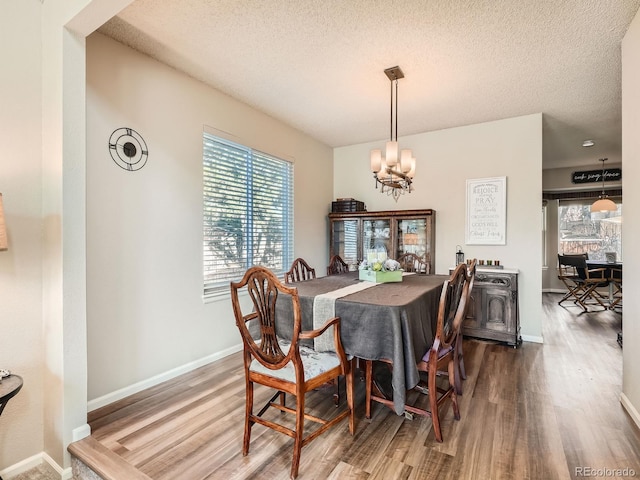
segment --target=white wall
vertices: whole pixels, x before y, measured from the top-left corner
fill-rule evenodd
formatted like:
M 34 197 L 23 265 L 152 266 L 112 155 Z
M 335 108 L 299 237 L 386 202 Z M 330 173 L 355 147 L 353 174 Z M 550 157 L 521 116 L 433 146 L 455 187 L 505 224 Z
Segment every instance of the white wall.
M 41 43 L 40 18 L 41 4 L 36 1 L 15 0 L 0 2 L 0 62 L 3 66 L 0 78 L 0 142 L 3 146 L 0 162 L 0 191 L 3 196 L 9 242 L 9 249 L 0 253 L 0 366 L 22 376 L 25 384 L 18 395 L 9 402 L 0 419 L 0 470 L 43 450 L 43 403 L 42 384 L 44 372 L 43 364 L 42 279 L 41 157 L 42 140 L 41 129 Z
M 415 135 L 399 138 L 400 148 L 411 148 L 417 160 L 417 167 L 413 193 L 401 197 L 397 203 L 390 197 L 379 193 L 374 187 L 374 182 L 369 166 L 369 153 L 372 148 L 383 148 L 384 141 L 349 146 L 336 149 L 334 155 L 334 193 L 336 197 L 351 197 L 365 202 L 369 211 L 420 208 L 433 208 L 436 212 L 436 273 L 446 273 L 455 260 L 455 246 L 461 244 L 466 258 L 499 259 L 506 266 L 519 269 L 520 311 L 522 333 L 525 339 L 537 340 L 541 339 L 541 203 L 542 181 L 542 114 L 527 116 Z M 507 243 L 503 246 L 485 246 L 465 245 L 465 217 L 466 179 L 507 176 Z
M 202 126 L 212 127 L 235 136 L 237 142 L 295 161 L 295 255 L 304 257 L 321 272 L 327 264 L 328 240 L 326 218 L 332 197 L 332 150 L 302 133 L 183 74 L 108 38 L 96 33 L 87 38 L 87 259 L 88 397 L 93 400 L 163 373 L 239 347 L 240 342 L 228 295 L 212 303 L 202 303 Z M 131 127 L 143 136 L 149 148 L 148 162 L 140 171 L 124 171 L 112 161 L 108 149 L 108 137 L 118 127 Z
M 1 366 L 24 376 L 25 386 L 7 407 L 0 421 L 0 468 L 6 478 L 46 459 L 62 474 L 69 461 L 66 445 L 71 441 L 74 429 L 86 426 L 86 352 L 84 278 L 84 124 L 84 34 L 80 31 L 93 16 L 92 26 L 101 24 L 128 0 L 74 0 L 44 3 L 36 0 L 8 0 L 0 3 L 0 59 L 5 67 L 0 78 L 0 137 L 3 141 L 5 154 L 0 157 L 0 189 L 3 193 L 9 233 L 10 251 L 0 254 L 0 289 L 3 293 L 0 311 L 3 333 L 0 337 Z M 64 27 L 69 21 L 76 20 L 73 32 Z M 95 20 L 94 7 L 98 7 L 103 20 Z
M 132 0 L 70 0 L 65 2 L 44 2 L 41 15 L 42 41 L 41 65 L 42 113 L 41 123 L 42 145 L 42 200 L 41 204 L 43 245 L 42 254 L 42 314 L 44 345 L 44 364 L 43 389 L 45 393 L 44 410 L 44 454 L 66 477 L 70 472 L 70 456 L 66 449 L 69 443 L 88 434 L 87 413 L 86 257 L 85 167 L 86 163 L 85 50 L 85 37 Z
M 640 337 L 640 324 L 637 320 L 637 313 L 640 309 L 640 298 L 634 294 L 640 290 L 640 252 L 637 247 L 640 243 L 640 212 L 637 207 L 640 203 L 640 192 L 635 184 L 640 175 L 640 138 L 638 134 L 640 127 L 640 14 L 636 14 L 625 36 L 622 45 L 622 134 L 623 148 L 622 152 L 624 205 L 632 208 L 625 208 L 622 232 L 624 255 L 624 286 L 623 327 L 624 348 L 623 353 L 623 389 L 622 402 L 640 427 L 640 351 L 637 347 L 637 342 Z

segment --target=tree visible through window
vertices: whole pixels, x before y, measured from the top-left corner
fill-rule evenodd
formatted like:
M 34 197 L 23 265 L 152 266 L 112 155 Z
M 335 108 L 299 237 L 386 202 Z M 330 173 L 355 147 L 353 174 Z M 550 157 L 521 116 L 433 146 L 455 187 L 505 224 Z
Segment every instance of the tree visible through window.
M 228 287 L 229 281 L 240 279 L 246 270 L 252 266 L 259 265 L 271 268 L 278 276 L 288 270 L 293 254 L 293 167 L 292 163 L 204 133 L 203 138 L 204 213 L 203 218 L 204 235 L 203 239 L 204 285 L 205 294 L 222 287 Z
M 559 252 L 564 254 L 585 253 L 589 255 L 588 259 L 606 261 L 605 252 L 615 252 L 618 260 L 622 262 L 622 245 L 621 236 L 622 214 L 622 204 L 617 202 L 617 211 L 609 212 L 590 212 L 590 204 L 561 202 L 558 210 L 559 232 Z

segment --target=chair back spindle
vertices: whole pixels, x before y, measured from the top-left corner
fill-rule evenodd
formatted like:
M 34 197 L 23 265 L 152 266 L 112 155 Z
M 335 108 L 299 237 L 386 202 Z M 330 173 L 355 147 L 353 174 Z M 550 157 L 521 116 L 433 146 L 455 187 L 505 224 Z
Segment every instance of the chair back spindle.
M 405 253 L 400 255 L 397 260 L 400 264 L 401 268 L 406 272 L 422 273 L 429 274 L 427 261 L 423 258 L 413 253 Z
M 305 260 L 301 258 L 297 258 L 293 263 L 289 271 L 285 273 L 285 283 L 289 284 L 308 280 L 315 279 L 316 277 L 315 269 L 311 268 Z
M 339 255 L 335 255 L 331 257 L 329 264 L 327 268 L 327 276 L 333 275 L 337 275 L 349 272 L 349 267 Z

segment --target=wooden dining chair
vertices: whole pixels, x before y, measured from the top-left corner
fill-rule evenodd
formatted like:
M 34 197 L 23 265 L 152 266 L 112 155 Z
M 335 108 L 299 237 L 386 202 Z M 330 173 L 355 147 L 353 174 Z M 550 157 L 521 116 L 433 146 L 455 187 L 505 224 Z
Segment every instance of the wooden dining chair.
M 417 364 L 418 371 L 427 374 L 426 386 L 423 380 L 414 388 L 418 391 L 429 395 L 429 410 L 411 405 L 405 405 L 405 413 L 431 417 L 432 419 L 435 438 L 439 442 L 443 441 L 440 423 L 441 408 L 444 402 L 450 397 L 455 420 L 460 420 L 460 415 L 455 386 L 455 371 L 457 367 L 454 356 L 456 349 L 456 343 L 464 316 L 469 295 L 469 284 L 466 264 L 460 264 L 443 284 L 439 303 L 436 333 L 431 347 Z M 393 399 L 389 398 L 382 392 L 373 392 L 373 361 L 366 359 L 365 364 L 366 375 L 365 400 L 365 412 L 366 418 L 371 418 L 371 403 L 375 401 L 393 409 Z M 446 388 L 437 385 L 435 379 L 439 376 L 448 378 Z M 381 360 L 386 363 L 391 363 L 386 360 Z
M 476 273 L 477 259 L 473 259 L 468 265 L 467 272 L 467 276 L 468 288 L 466 293 L 467 297 L 464 302 L 464 306 L 465 304 L 462 320 L 459 326 L 460 330 L 458 333 L 456 340 L 456 346 L 454 354 L 454 362 L 456 366 L 455 373 L 455 387 L 457 395 L 462 395 L 463 391 L 462 386 L 462 380 L 466 380 L 466 371 L 464 363 L 463 340 L 463 336 L 461 331 L 462 325 L 469 309 L 473 298 L 472 294 Z
M 251 267 L 240 281 L 231 283 L 231 299 L 237 326 L 243 340 L 246 399 L 244 423 L 243 455 L 248 455 L 252 426 L 257 423 L 294 438 L 294 450 L 290 475 L 292 479 L 298 475 L 301 448 L 345 418 L 349 416 L 349 430 L 352 436 L 354 431 L 353 385 L 351 366 L 347 360 L 340 338 L 340 317 L 330 318 L 321 328 L 310 331 L 302 331 L 300 301 L 296 288 L 283 285 L 271 271 L 263 267 Z M 305 394 L 334 379 L 341 375 L 346 378 L 347 408 L 329 419 L 325 419 L 305 413 Z M 290 297 L 285 301 L 291 301 L 293 308 L 293 327 L 291 341 L 286 341 L 276 336 L 275 308 L 279 293 Z M 319 352 L 301 344 L 299 340 L 316 338 L 332 326 L 335 352 Z M 263 418 L 263 414 L 271 407 L 295 415 L 295 428 L 290 428 L 280 423 Z M 274 389 L 275 393 L 258 412 L 254 414 L 254 383 Z M 251 313 L 244 313 L 239 297 L 239 291 L 247 293 L 252 305 Z M 259 326 L 260 333 L 258 341 L 251 334 L 247 324 L 250 320 Z M 293 394 L 296 399 L 296 409 L 285 406 L 285 393 Z M 305 431 L 305 419 L 321 424 L 317 428 Z
M 316 277 L 315 269 L 311 268 L 305 260 L 301 258 L 296 258 L 293 262 L 289 271 L 285 273 L 284 279 L 286 284 L 289 284 L 297 282 L 304 281 L 317 278 Z
M 327 276 L 340 274 L 349 272 L 349 267 L 339 255 L 333 255 L 330 260 L 329 264 L 327 267 Z
M 400 264 L 402 270 L 406 272 L 421 273 L 425 274 L 428 273 L 427 268 L 427 263 L 425 259 L 413 253 L 404 253 L 397 258 L 397 260 Z

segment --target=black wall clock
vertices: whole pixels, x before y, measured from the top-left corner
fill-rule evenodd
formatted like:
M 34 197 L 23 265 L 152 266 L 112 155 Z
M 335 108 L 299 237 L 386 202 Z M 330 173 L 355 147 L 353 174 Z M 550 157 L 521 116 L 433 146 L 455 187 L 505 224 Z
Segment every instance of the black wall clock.
M 148 157 L 148 149 L 146 143 L 140 134 L 130 128 L 125 127 L 114 130 L 109 139 L 109 149 L 111 156 L 116 164 L 127 171 L 134 171 L 139 170 L 146 164 Z

